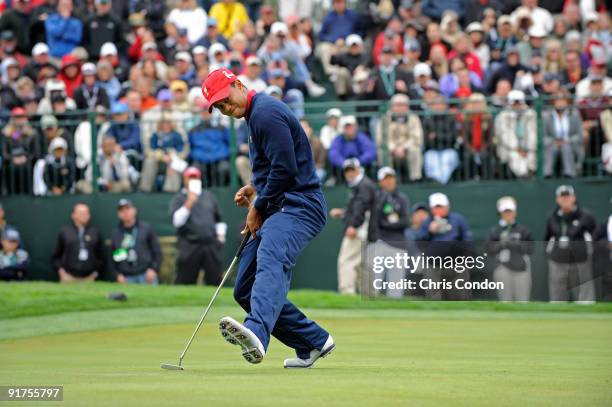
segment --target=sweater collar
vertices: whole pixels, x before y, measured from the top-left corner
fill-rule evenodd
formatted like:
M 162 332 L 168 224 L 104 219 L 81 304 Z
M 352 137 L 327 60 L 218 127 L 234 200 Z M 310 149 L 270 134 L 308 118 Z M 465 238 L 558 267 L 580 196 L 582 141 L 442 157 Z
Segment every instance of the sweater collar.
M 252 90 L 248 92 L 247 97 L 247 102 L 245 112 L 245 117 L 248 119 L 250 115 L 250 111 L 252 100 L 256 93 L 258 93 L 254 90 Z

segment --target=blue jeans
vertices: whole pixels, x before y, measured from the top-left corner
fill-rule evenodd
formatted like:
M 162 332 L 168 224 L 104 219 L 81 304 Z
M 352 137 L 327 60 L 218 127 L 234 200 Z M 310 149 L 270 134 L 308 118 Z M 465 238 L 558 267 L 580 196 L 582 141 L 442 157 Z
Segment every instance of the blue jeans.
M 424 170 L 426 177 L 431 178 L 442 184 L 447 184 L 459 163 L 459 157 L 456 150 L 449 148 L 450 149 L 438 150 L 427 150 L 424 155 Z
M 248 312 L 244 325 L 256 334 L 266 350 L 272 335 L 289 347 L 295 349 L 298 357 L 307 358 L 311 350 L 322 348 L 330 334 L 308 318 L 293 304 L 287 299 L 291 278 L 291 271 L 299 254 L 305 247 L 323 228 L 326 222 L 327 208 L 323 194 L 318 191 L 308 193 L 286 193 L 282 209 L 266 219 L 256 238 L 248 242 L 241 256 L 234 293 L 235 300 Z
M 147 283 L 145 280 L 145 276 L 146 273 L 135 275 L 133 276 L 125 275 L 125 278 L 128 284 L 144 284 L 157 285 L 158 283 L 158 278 L 156 277 L 154 281 L 151 283 Z

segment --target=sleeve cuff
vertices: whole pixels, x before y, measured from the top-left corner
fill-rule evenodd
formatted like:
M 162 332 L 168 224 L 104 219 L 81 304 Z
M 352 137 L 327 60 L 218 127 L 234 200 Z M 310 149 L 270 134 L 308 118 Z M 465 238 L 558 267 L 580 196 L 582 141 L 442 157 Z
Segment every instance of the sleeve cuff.
M 267 208 L 267 201 L 258 197 L 257 197 L 253 204 L 253 205 L 259 212 L 264 213 Z

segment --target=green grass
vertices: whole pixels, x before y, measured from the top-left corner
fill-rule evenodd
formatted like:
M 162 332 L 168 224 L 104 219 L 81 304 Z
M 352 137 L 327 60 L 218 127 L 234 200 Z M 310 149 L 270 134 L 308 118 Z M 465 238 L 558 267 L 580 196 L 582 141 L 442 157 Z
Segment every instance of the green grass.
M 64 385 L 64 402 L 48 405 L 77 406 L 223 406 L 227 405 L 382 406 L 611 406 L 612 402 L 612 316 L 609 305 L 584 306 L 547 304 L 443 303 L 400 301 L 365 301 L 358 297 L 343 297 L 330 293 L 296 291 L 292 298 L 335 336 L 338 349 L 312 369 L 301 371 L 282 370 L 282 360 L 292 352 L 274 339 L 263 363 L 255 366 L 244 362 L 237 349 L 222 341 L 214 322 L 224 314 L 242 318 L 243 312 L 234 305 L 229 291 L 224 291 L 185 359 L 186 371 L 161 371 L 160 362 L 175 362 L 212 291 L 201 287 L 121 287 L 130 296 L 126 304 L 105 300 L 105 293 L 119 290 L 117 285 L 103 284 L 64 286 L 53 284 L 30 283 L 0 285 L 0 384 L 23 385 Z

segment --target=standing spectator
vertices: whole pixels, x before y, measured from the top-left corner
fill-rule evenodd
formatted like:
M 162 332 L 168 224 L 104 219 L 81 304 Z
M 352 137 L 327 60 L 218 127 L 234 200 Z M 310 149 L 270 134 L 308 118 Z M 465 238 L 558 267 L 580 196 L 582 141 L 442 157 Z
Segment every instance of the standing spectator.
M 188 167 L 183 174 L 184 189 L 170 202 L 170 212 L 173 224 L 177 231 L 176 284 L 195 284 L 201 269 L 204 268 L 204 280 L 207 285 L 218 285 L 221 281 L 223 245 L 224 245 L 227 226 L 222 220 L 221 210 L 214 196 L 208 191 L 201 188 L 201 171 L 194 167 Z
M 102 251 L 103 241 L 97 229 L 90 225 L 90 211 L 88 205 L 81 203 L 76 203 L 73 208 L 71 216 L 72 224 L 64 227 L 60 230 L 52 257 L 52 266 L 58 273 L 60 282 L 74 282 L 95 281 L 103 270 Z
M 331 63 L 331 58 L 344 43 L 345 38 L 354 33 L 361 34 L 359 16 L 356 12 L 347 9 L 346 0 L 332 0 L 333 10 L 328 13 L 324 18 L 319 33 L 319 43 L 315 51 L 316 54 L 321 61 L 324 70 L 327 75 L 332 75 L 333 71 Z
M 387 146 L 394 168 L 399 171 L 402 180 L 406 180 L 403 175 L 407 172 L 409 181 L 419 181 L 422 177 L 422 162 L 423 132 L 421 121 L 418 116 L 410 111 L 409 97 L 404 94 L 396 94 L 391 99 L 391 104 L 390 109 L 385 117 L 378 126 L 376 139 L 378 146 L 387 145 Z M 387 134 L 387 139 L 384 138 L 384 130 Z
M 130 156 L 138 158 L 142 152 L 142 147 L 140 135 L 140 127 L 138 123 L 129 120 L 129 115 L 128 106 L 123 103 L 117 103 L 112 107 L 113 123 L 108 131 L 108 135 L 112 136 L 116 139 L 118 146 Z
M 523 9 L 526 9 L 527 13 L 531 18 L 534 27 L 542 31 L 546 34 L 552 32 L 554 20 L 550 12 L 542 7 L 538 7 L 538 0 L 522 0 L 521 3 L 522 7 L 519 7 L 516 11 L 512 13 L 511 18 L 514 25 L 518 25 L 518 16 Z
M 103 44 L 108 43 L 114 44 L 118 50 L 125 50 L 125 37 L 121 21 L 111 13 L 111 0 L 95 0 L 96 15 L 85 22 L 83 30 L 83 38 L 82 43 L 89 55 L 90 59 L 97 60 L 101 55 L 102 48 Z
M 16 107 L 11 110 L 11 116 L 9 121 L 2 131 L 2 159 L 7 170 L 8 192 L 11 194 L 29 194 L 32 189 L 31 181 L 32 179 L 32 166 L 35 155 L 35 143 L 34 132 L 29 122 L 24 109 L 20 107 Z
M 357 34 L 350 34 L 346 39 L 346 51 L 331 56 L 330 62 L 332 73 L 330 79 L 334 86 L 336 93 L 341 100 L 350 94 L 352 87 L 352 76 L 356 69 L 361 66 L 366 67 L 368 57 L 364 50 L 363 39 Z
M 45 22 L 46 42 L 49 46 L 50 52 L 53 57 L 60 58 L 69 53 L 76 47 L 80 45 L 83 33 L 83 26 L 81 21 L 72 16 L 73 10 L 73 5 L 72 0 L 59 0 L 57 6 L 57 12 L 49 15 Z
M 450 211 L 450 203 L 448 198 L 445 194 L 437 192 L 429 196 L 429 206 L 431 214 L 422 224 L 416 235 L 416 241 L 430 242 L 422 248 L 425 256 L 449 256 L 454 257 L 462 254 L 469 248 L 465 246 L 473 240 L 471 229 L 462 214 Z M 427 299 L 469 300 L 472 295 L 469 291 L 455 288 L 454 281 L 459 278 L 469 282 L 470 276 L 467 270 L 462 273 L 458 273 L 453 269 L 441 269 L 424 267 L 423 272 L 423 279 L 433 282 L 447 281 L 452 283 L 453 288 L 449 290 L 425 289 Z
M 213 5 L 210 9 L 209 13 L 211 18 L 215 18 L 218 23 L 219 31 L 225 38 L 231 38 L 234 32 L 242 31 L 244 25 L 250 21 L 247 11 L 243 4 L 234 0 L 222 0 Z
M 364 243 L 376 241 L 376 222 L 375 217 L 376 185 L 366 176 L 362 167 L 357 159 L 351 158 L 343 162 L 344 177 L 351 192 L 346 208 L 333 208 L 330 212 L 331 217 L 337 219 L 342 218 L 344 226 L 344 235 L 338 257 L 338 289 L 341 294 L 354 294 L 367 290 L 362 286 L 363 276 L 362 250 Z
M 493 276 L 495 281 L 503 283 L 503 287 L 497 291 L 499 301 L 529 301 L 532 283 L 530 255 L 533 250 L 532 236 L 528 228 L 524 225 L 517 223 L 516 218 L 517 205 L 515 199 L 509 196 L 505 196 L 497 200 L 497 210 L 500 216 L 498 224 L 489 231 L 489 246 L 488 253 L 495 254 L 495 267 Z
M 515 177 L 524 178 L 528 177 L 535 172 L 536 168 L 537 131 L 536 116 L 535 112 L 525 104 L 525 97 L 523 91 L 513 90 L 508 95 L 508 106 L 495 118 L 495 132 L 498 139 L 497 151 L 497 155 L 501 163 L 507 166 L 509 170 Z
M 384 167 L 378 170 L 377 177 L 380 188 L 376 200 L 376 207 L 377 235 L 378 239 L 374 247 L 376 256 L 394 257 L 398 254 L 402 254 L 406 249 L 406 243 L 405 230 L 409 225 L 409 202 L 406 196 L 397 190 L 397 180 L 396 173 L 391 167 Z M 397 283 L 401 283 L 405 275 L 406 270 L 402 268 L 387 269 L 384 276 L 384 281 Z M 401 298 L 403 295 L 403 290 L 399 289 L 387 289 L 384 294 L 391 298 Z
M 430 102 L 428 111 L 423 120 L 423 129 L 424 145 L 425 151 L 423 156 L 425 176 L 442 184 L 447 184 L 459 163 L 459 156 L 456 148 L 457 144 L 456 132 L 457 126 L 455 116 L 448 113 L 446 101 L 443 96 L 439 95 Z
M 100 172 L 100 176 L 97 181 L 98 187 L 101 191 L 115 193 L 121 193 L 130 192 L 131 188 L 130 179 L 130 165 L 127 157 L 124 152 L 117 149 L 116 139 L 110 136 L 107 136 L 102 139 L 102 152 L 98 158 L 98 164 Z
M 331 108 L 326 111 L 326 124 L 321 128 L 320 135 L 320 139 L 323 146 L 328 151 L 333 141 L 336 137 L 342 131 L 339 127 L 339 122 L 342 115 L 342 111 L 337 108 Z
M 491 154 L 491 149 L 494 138 L 494 122 L 491 114 L 488 109 L 485 97 L 479 93 L 475 93 L 470 95 L 465 105 L 463 120 L 461 124 L 461 136 L 463 140 L 463 151 L 464 155 L 463 160 L 464 164 L 467 168 L 468 177 L 473 178 L 477 178 L 490 176 L 492 159 Z
M 559 90 L 554 96 L 553 107 L 543 114 L 544 144 L 544 177 L 552 177 L 559 157 L 561 160 L 561 172 L 564 177 L 572 178 L 576 176 L 577 170 L 581 166 L 582 150 L 582 120 L 578 111 L 570 106 L 571 100 L 569 93 L 565 90 Z
M 73 96 L 78 110 L 82 110 L 95 111 L 97 106 L 102 106 L 108 110 L 110 107 L 110 102 L 106 91 L 97 82 L 96 76 L 97 70 L 96 66 L 92 63 L 85 63 L 81 68 L 83 82 L 81 86 L 75 90 Z
M 29 28 L 30 24 L 30 0 L 16 0 L 11 4 L 11 8 L 5 10 L 0 19 L 0 32 L 5 31 L 12 31 L 18 39 L 18 50 L 26 55 L 30 54 L 31 47 L 30 38 L 30 32 Z
M 137 209 L 129 199 L 120 199 L 117 206 L 117 214 L 120 222 L 113 232 L 111 245 L 113 273 L 118 283 L 133 283 L 157 285 L 159 272 L 162 260 L 162 254 L 158 238 L 150 225 L 139 219 Z
M 51 142 L 48 150 L 48 154 L 45 159 L 44 173 L 43 174 L 44 182 L 50 194 L 55 195 L 61 195 L 73 192 L 73 187 L 76 181 L 75 166 L 71 157 L 67 154 L 68 150 L 68 143 L 61 137 L 56 137 Z
M 596 227 L 596 221 L 594 217 L 578 205 L 574 189 L 571 185 L 561 185 L 556 190 L 556 202 L 557 206 L 548 218 L 544 238 L 547 243 L 546 250 L 548 259 L 549 283 L 549 298 L 552 302 L 573 300 L 582 303 L 593 303 L 595 299 L 595 288 L 591 266 L 592 241 Z
M 21 239 L 20 238 L 20 233 L 15 229 L 9 229 L 2 231 L 0 258 L 0 281 L 19 281 L 23 280 L 27 273 L 30 262 L 29 254 L 22 248 L 20 248 Z
M 368 168 L 376 161 L 376 147 L 372 140 L 358 129 L 356 117 L 352 116 L 345 116 L 340 119 L 340 126 L 342 133 L 335 137 L 331 145 L 328 153 L 330 163 L 337 169 L 343 168 L 346 159 L 351 158 L 357 158 L 361 166 Z
M 204 174 L 204 183 L 207 187 L 214 186 L 227 186 L 229 183 L 230 169 L 229 156 L 229 131 L 218 118 L 213 118 L 209 110 L 208 103 L 204 101 L 199 107 L 201 122 L 189 131 L 188 137 L 190 149 L 189 161 Z M 242 162 L 243 170 L 243 177 L 247 171 Z M 250 163 L 247 169 L 250 174 Z M 246 153 L 248 154 L 248 142 Z

